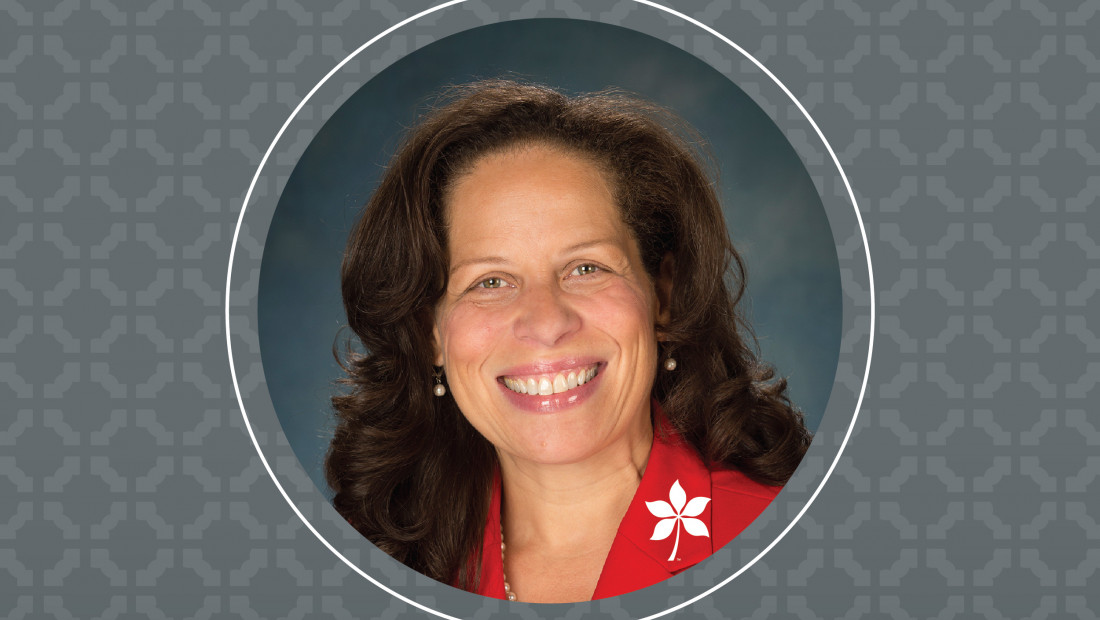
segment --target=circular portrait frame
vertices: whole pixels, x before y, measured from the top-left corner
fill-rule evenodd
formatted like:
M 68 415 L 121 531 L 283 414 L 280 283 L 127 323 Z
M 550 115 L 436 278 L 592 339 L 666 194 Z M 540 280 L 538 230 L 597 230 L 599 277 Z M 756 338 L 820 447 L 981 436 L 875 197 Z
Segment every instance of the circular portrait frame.
M 336 513 L 286 431 L 287 415 L 281 415 L 272 391 L 279 378 L 269 379 L 268 351 L 261 359 L 261 269 L 276 208 L 297 163 L 331 117 L 360 87 L 398 60 L 442 38 L 477 26 L 508 21 L 479 13 L 455 0 L 414 15 L 379 34 L 344 58 L 303 98 L 268 147 L 248 190 L 234 236 L 227 279 L 226 328 L 233 383 L 250 436 L 273 482 L 308 529 L 352 570 L 404 602 L 441 617 L 467 617 L 496 608 L 501 603 L 449 588 L 411 571 L 370 545 Z M 632 617 L 658 617 L 701 599 L 750 568 L 788 532 L 817 497 L 832 472 L 854 426 L 870 366 L 874 318 L 872 274 L 866 236 L 853 193 L 834 152 L 803 105 L 763 65 L 731 41 L 700 22 L 652 2 L 632 0 L 644 14 L 663 16 L 664 20 L 625 20 L 614 8 L 624 2 L 605 2 L 607 10 L 592 9 L 588 15 L 595 22 L 619 25 L 677 46 L 722 73 L 770 117 L 797 154 L 817 191 L 833 241 L 842 288 L 837 367 L 809 454 L 779 497 L 737 540 L 691 571 L 644 590 L 618 597 L 615 602 Z M 523 17 L 564 17 L 548 8 Z M 591 602 L 559 606 L 563 615 L 576 605 L 595 605 Z M 685 28 L 701 34 L 696 38 L 682 36 Z M 716 39 L 726 47 L 709 46 Z M 393 142 L 378 147 L 392 149 Z

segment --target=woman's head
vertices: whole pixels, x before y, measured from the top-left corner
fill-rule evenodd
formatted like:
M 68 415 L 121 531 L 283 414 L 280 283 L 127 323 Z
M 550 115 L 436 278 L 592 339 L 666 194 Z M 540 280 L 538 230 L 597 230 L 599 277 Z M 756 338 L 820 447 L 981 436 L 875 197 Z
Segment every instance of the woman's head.
M 349 324 L 366 353 L 344 352 L 347 392 L 332 397 L 339 421 L 325 464 L 337 510 L 372 542 L 402 562 L 438 580 L 470 587 L 477 577 L 466 570 L 476 565 L 497 453 L 546 461 L 578 460 L 604 449 L 633 448 L 629 441 L 649 425 L 649 398 L 657 399 L 675 430 L 708 462 L 737 468 L 759 482 L 783 485 L 799 462 L 810 440 L 799 413 L 786 399 L 786 384 L 746 346 L 736 304 L 743 290 L 743 266 L 729 241 L 717 196 L 694 133 L 664 109 L 615 92 L 572 97 L 541 87 L 494 80 L 455 89 L 408 133 L 350 235 L 342 269 L 342 291 Z M 497 404 L 536 408 L 574 397 L 592 400 L 616 412 L 608 420 L 579 414 L 517 427 Z M 547 379 L 552 393 L 558 374 L 568 389 L 570 372 L 592 378 L 594 384 L 533 400 L 521 394 Z M 435 365 L 445 367 L 450 393 L 440 399 L 431 394 Z M 661 359 L 673 355 L 679 364 L 674 372 L 657 371 Z
M 560 147 L 539 143 L 526 143 L 484 155 L 452 182 L 444 200 L 449 262 L 448 288 L 435 309 L 436 364 L 445 369 L 451 395 L 472 425 L 496 447 L 502 460 L 542 463 L 578 463 L 592 458 L 643 462 L 649 449 L 651 392 L 657 365 L 657 328 L 667 318 L 666 277 L 657 286 L 646 272 L 637 243 L 622 219 L 605 174 L 587 159 Z
M 661 338 L 670 351 L 710 333 L 708 322 L 733 320 L 717 300 L 729 298 L 724 278 L 732 275 L 735 297 L 740 295 L 741 266 L 729 241 L 714 187 L 702 165 L 694 134 L 683 122 L 657 106 L 613 92 L 571 98 L 551 89 L 505 81 L 489 81 L 454 89 L 440 106 L 412 131 L 391 163 L 351 237 L 344 265 L 344 295 L 350 325 L 369 350 L 400 346 L 409 358 L 408 373 L 427 377 L 437 352 L 429 329 L 434 325 L 434 311 L 449 284 L 454 241 L 448 235 L 448 204 L 455 187 L 488 157 L 519 154 L 537 147 L 585 163 L 598 172 L 622 220 L 637 246 L 643 268 L 653 286 L 661 280 L 671 286 Z M 394 327 L 405 334 L 394 339 Z

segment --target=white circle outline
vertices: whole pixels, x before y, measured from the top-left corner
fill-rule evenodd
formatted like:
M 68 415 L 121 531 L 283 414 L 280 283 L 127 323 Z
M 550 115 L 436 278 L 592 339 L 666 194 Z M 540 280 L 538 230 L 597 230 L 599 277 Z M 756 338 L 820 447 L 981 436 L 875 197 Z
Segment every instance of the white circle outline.
M 270 478 L 294 513 L 320 542 L 355 572 L 389 594 L 419 609 L 448 620 L 461 620 L 425 606 L 396 592 L 366 573 L 332 546 L 303 515 L 276 477 L 257 440 L 244 405 L 235 370 L 230 325 L 231 285 L 236 246 L 246 210 L 263 168 L 279 140 L 295 117 L 314 94 L 349 61 L 371 45 L 405 25 L 437 11 L 466 2 L 468 0 L 450 0 L 405 19 L 386 29 L 353 51 L 318 81 L 297 105 L 279 130 L 264 154 L 246 193 L 231 244 L 226 284 L 225 309 L 226 340 L 230 371 L 238 404 L 250 438 Z M 666 12 L 698 27 L 732 47 L 747 58 L 776 84 L 799 109 L 824 145 L 840 175 L 853 207 L 863 240 L 868 271 L 871 318 L 869 328 L 869 345 L 863 380 L 853 416 L 837 454 L 809 500 L 787 526 L 768 546 L 728 578 L 686 601 L 640 620 L 652 620 L 686 607 L 713 593 L 750 568 L 782 540 L 802 517 L 816 499 L 837 465 L 854 429 L 867 386 L 873 351 L 876 315 L 874 278 L 868 239 L 865 228 L 852 187 L 831 145 L 803 105 L 777 77 L 750 53 L 717 31 L 693 18 L 649 0 L 632 0 L 637 3 Z

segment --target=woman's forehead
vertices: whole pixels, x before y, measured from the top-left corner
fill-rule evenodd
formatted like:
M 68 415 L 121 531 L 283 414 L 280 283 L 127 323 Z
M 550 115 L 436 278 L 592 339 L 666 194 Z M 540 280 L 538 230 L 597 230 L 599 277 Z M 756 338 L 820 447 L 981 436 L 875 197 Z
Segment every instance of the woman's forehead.
M 615 175 L 611 171 L 607 162 L 597 154 L 552 139 L 535 138 L 520 140 L 492 148 L 476 155 L 450 172 L 443 195 L 444 206 L 447 206 L 456 187 L 468 179 L 474 171 L 484 167 L 500 166 L 505 168 L 524 164 L 533 160 L 558 159 L 571 162 L 578 168 L 583 168 L 594 180 L 598 179 L 609 193 L 614 196 Z
M 592 163 L 560 149 L 536 146 L 488 155 L 476 162 L 469 172 L 456 182 L 446 201 L 450 252 L 453 268 L 470 260 L 473 255 L 494 256 L 504 252 L 564 252 L 602 244 L 622 245 L 629 235 L 603 173 Z

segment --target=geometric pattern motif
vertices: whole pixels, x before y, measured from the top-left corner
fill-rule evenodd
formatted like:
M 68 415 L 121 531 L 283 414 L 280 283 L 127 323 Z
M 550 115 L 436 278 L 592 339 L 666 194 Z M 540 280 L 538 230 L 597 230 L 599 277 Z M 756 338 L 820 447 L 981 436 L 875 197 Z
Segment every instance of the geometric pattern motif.
M 244 193 L 267 144 L 316 81 L 369 37 L 435 3 L 248 1 L 231 7 L 160 0 L 139 7 L 107 2 L 0 3 L 0 454 L 0 617 L 298 618 L 409 617 L 423 613 L 366 583 L 308 535 L 270 482 L 243 427 L 225 359 L 223 309 L 226 260 Z M 1100 600 L 1100 422 L 1095 414 L 1100 376 L 1100 209 L 1100 10 L 1095 3 L 1011 2 L 805 2 L 785 7 L 748 0 L 677 7 L 738 43 L 766 65 L 809 110 L 835 148 L 855 189 L 874 261 L 878 318 L 874 363 L 856 433 L 822 495 L 783 541 L 744 575 L 674 617 L 923 618 L 1097 618 Z M 470 1 L 445 15 L 398 31 L 348 68 L 370 73 L 435 37 L 444 22 L 469 27 L 496 20 L 546 16 L 597 19 L 661 35 L 728 73 L 752 69 L 710 36 L 630 0 L 600 3 Z M 478 618 L 519 610 L 527 617 L 557 617 L 568 611 L 476 603 Z M 264 235 L 245 229 L 236 250 L 258 260 Z M 289 169 L 310 137 L 286 136 L 292 147 L 273 164 Z M 235 348 L 255 347 L 254 325 L 234 325 Z M 259 367 L 236 368 L 243 392 L 262 383 Z M 255 294 L 256 276 L 245 274 L 232 296 L 245 302 Z M 858 391 L 861 369 L 841 367 L 837 384 Z M 592 608 L 613 618 L 632 615 L 617 598 Z M 772 117 L 794 119 L 798 110 L 756 98 Z M 842 261 L 863 254 L 857 238 L 837 245 Z M 709 566 L 687 578 L 712 584 L 723 567 Z M 416 599 L 429 606 L 442 593 L 425 583 Z M 278 185 L 257 186 L 253 200 L 275 200 Z M 822 194 L 841 196 L 844 189 L 816 176 Z M 392 564 L 364 567 L 402 579 Z M 842 346 L 866 350 L 866 337 L 851 337 Z M 795 147 L 813 136 L 791 132 Z

